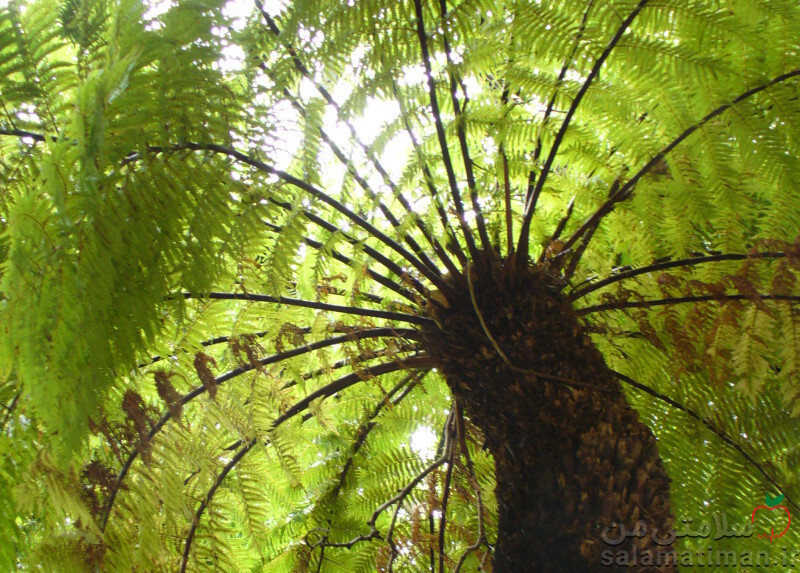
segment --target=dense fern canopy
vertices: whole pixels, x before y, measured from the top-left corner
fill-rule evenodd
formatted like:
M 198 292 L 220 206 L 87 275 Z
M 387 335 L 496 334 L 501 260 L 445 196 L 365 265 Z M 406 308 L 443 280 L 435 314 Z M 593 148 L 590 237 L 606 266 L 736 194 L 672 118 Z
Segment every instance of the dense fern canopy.
M 668 474 L 675 522 L 725 516 L 743 525 L 766 494 L 784 493 L 789 511 L 800 510 L 800 48 L 800 4 L 794 0 L 278 0 L 272 1 L 10 0 L 0 14 L 0 568 L 36 571 L 490 571 L 498 533 L 495 466 L 486 438 L 443 375 L 428 341 L 443 328 L 437 310 L 470 299 L 486 338 L 485 352 L 516 371 L 474 294 L 490 259 L 504 261 L 505 269 L 536 268 L 567 298 L 643 422 L 653 430 Z M 800 541 L 795 527 L 779 539 L 714 539 L 714 549 L 779 551 Z M 710 540 L 684 535 L 677 549 L 704 552 Z M 509 388 L 497 388 L 502 400 L 516 400 Z

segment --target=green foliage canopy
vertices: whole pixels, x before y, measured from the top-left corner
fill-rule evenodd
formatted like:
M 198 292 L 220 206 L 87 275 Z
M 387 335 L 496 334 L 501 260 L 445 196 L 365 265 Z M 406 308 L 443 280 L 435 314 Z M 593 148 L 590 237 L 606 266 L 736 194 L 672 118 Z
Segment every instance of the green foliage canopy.
M 677 515 L 719 510 L 743 518 L 768 488 L 800 501 L 797 482 L 800 397 L 800 322 L 796 278 L 800 265 L 800 106 L 800 5 L 782 0 L 681 1 L 300 1 L 257 6 L 243 17 L 216 0 L 188 0 L 155 6 L 132 0 L 33 0 L 0 7 L 0 326 L 0 430 L 0 565 L 58 570 L 338 571 L 417 570 L 440 563 L 473 571 L 488 557 L 496 525 L 493 464 L 475 428 L 458 461 L 445 457 L 456 411 L 449 390 L 420 343 L 419 329 L 430 324 L 428 304 L 447 298 L 446 273 L 461 273 L 484 249 L 552 263 L 610 366 L 631 381 L 629 398 L 656 434 L 671 477 Z M 408 439 L 434 433 L 431 451 Z

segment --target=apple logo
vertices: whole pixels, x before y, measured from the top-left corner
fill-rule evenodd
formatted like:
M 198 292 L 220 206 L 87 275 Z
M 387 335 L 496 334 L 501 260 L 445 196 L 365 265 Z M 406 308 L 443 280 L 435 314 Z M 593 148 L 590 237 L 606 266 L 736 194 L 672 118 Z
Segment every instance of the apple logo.
M 754 523 L 757 512 L 763 509 L 767 511 L 783 510 L 786 514 L 787 518 L 787 523 L 785 529 L 775 536 L 774 528 L 771 527 L 769 535 L 765 534 L 758 534 L 759 539 L 768 537 L 771 543 L 773 540 L 781 537 L 788 531 L 791 521 L 791 516 L 789 511 L 784 505 L 779 505 L 784 499 L 784 494 L 771 498 L 768 493 L 765 500 L 766 504 L 755 507 L 751 516 L 751 522 Z

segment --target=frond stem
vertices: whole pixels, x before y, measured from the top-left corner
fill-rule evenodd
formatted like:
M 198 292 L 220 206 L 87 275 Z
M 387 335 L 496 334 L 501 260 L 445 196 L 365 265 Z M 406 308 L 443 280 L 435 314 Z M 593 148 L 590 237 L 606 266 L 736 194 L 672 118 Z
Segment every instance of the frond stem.
M 330 499 L 336 499 L 344 486 L 346 478 L 355 461 L 355 457 L 364 445 L 370 433 L 378 424 L 374 421 L 387 405 L 397 406 L 412 391 L 425 376 L 427 372 L 407 375 L 387 393 L 384 399 L 379 402 L 367 418 L 361 425 L 346 461 L 341 471 L 335 487 L 325 496 Z M 327 529 L 319 542 L 314 545 L 321 548 L 319 564 L 321 566 L 327 539 Z M 328 517 L 328 526 L 332 526 L 332 520 Z M 308 539 L 306 534 L 306 545 L 312 546 Z M 393 396 L 403 390 L 395 400 Z
M 10 129 L 0 128 L 0 135 L 7 136 L 12 136 L 20 138 L 29 138 L 37 142 L 45 142 L 48 138 L 41 134 L 36 133 L 28 131 L 17 129 Z M 53 141 L 57 141 L 57 139 L 54 135 L 49 138 Z
M 361 339 L 384 337 L 416 337 L 417 333 L 414 329 L 393 329 L 384 327 L 350 332 L 344 335 L 328 338 L 285 351 L 277 353 L 261 359 L 255 364 L 246 364 L 231 370 L 215 378 L 213 383 L 218 386 L 229 380 L 258 368 L 277 363 L 322 348 Z M 104 531 L 111 513 L 118 492 L 122 483 L 139 453 L 138 450 L 133 450 L 119 472 L 105 509 L 100 529 Z M 161 430 L 173 416 L 168 408 L 153 426 L 148 434 L 148 440 L 152 440 Z M 201 385 L 184 395 L 178 404 L 181 408 L 208 390 L 205 386 Z
M 358 136 L 354 126 L 350 121 L 343 121 L 350 133 L 351 137 L 359 146 L 385 182 L 391 189 L 394 196 L 409 214 L 414 217 L 415 223 L 439 257 L 442 262 L 447 266 L 447 254 L 436 239 L 427 229 L 416 212 L 412 209 L 409 201 L 402 193 L 387 172 L 370 147 L 364 144 Z M 338 119 L 342 117 L 341 109 L 328 90 L 315 79 L 300 59 L 296 51 L 291 45 L 286 45 L 296 69 L 308 80 L 312 83 L 323 98 L 334 110 Z M 280 30 L 274 20 L 265 10 L 261 0 L 256 0 L 256 5 L 267 23 L 268 27 L 276 38 L 280 38 Z M 415 251 L 424 260 L 422 250 L 417 246 Z M 326 134 L 320 130 L 322 136 L 332 144 Z M 297 101 L 285 89 L 285 93 L 291 99 Z M 434 269 L 436 266 L 430 262 L 424 261 Z
M 538 196 L 544 186 L 572 118 L 594 79 L 598 74 L 602 66 L 633 21 L 650 0 L 641 0 L 638 4 L 622 23 L 609 43 L 597 59 L 589 74 L 573 100 L 567 112 L 537 179 L 532 196 Z M 533 214 L 532 203 L 528 202 L 525 207 L 520 239 L 517 250 L 526 256 L 528 244 L 529 230 Z
M 459 437 L 461 451 L 464 455 L 468 478 L 475 494 L 478 517 L 478 530 L 475 542 L 466 548 L 459 559 L 453 573 L 459 573 L 464 562 L 470 554 L 480 548 L 486 541 L 484 523 L 484 508 L 481 490 L 470 453 L 469 452 L 466 440 L 466 425 L 463 411 L 463 407 L 460 403 L 455 406 L 458 408 L 456 421 Z
M 595 305 L 577 309 L 576 314 L 583 315 L 610 310 L 621 310 L 631 308 L 646 308 L 676 304 L 699 302 L 718 302 L 722 304 L 731 300 L 753 300 L 753 297 L 740 294 L 727 294 L 719 296 L 704 295 L 681 297 L 673 297 L 662 299 L 638 301 L 622 301 Z M 782 295 L 758 294 L 758 300 L 766 300 L 787 301 L 791 303 L 795 303 L 800 302 L 800 295 Z
M 327 204 L 401 256 L 440 289 L 447 289 L 446 285 L 438 274 L 434 273 L 410 252 L 366 220 L 326 193 L 312 185 L 270 165 L 232 148 L 216 144 L 200 144 L 192 142 L 186 142 L 172 147 L 173 150 L 185 149 L 197 151 L 207 151 L 227 156 L 249 166 L 274 176 Z M 163 152 L 166 148 L 155 146 L 148 146 L 148 152 Z
M 758 259 L 771 259 L 784 258 L 787 253 L 779 252 L 766 252 L 762 253 L 742 254 L 721 254 L 695 257 L 671 261 L 654 263 L 637 269 L 633 269 L 617 273 L 597 282 L 572 292 L 568 297 L 569 301 L 574 301 L 608 285 L 643 274 L 674 268 L 687 267 L 710 262 Z
M 463 83 L 456 73 L 451 48 L 446 32 L 447 7 L 446 0 L 439 0 L 442 23 L 442 34 L 443 44 L 448 71 L 450 94 L 454 112 L 454 119 L 467 181 L 468 190 L 475 217 L 476 224 L 483 249 L 487 252 L 491 251 L 492 246 L 487 232 L 483 214 L 478 201 L 475 178 L 464 126 L 465 119 L 457 93 L 459 85 L 464 95 L 464 112 L 468 103 L 466 89 Z
M 572 236 L 566 244 L 569 249 L 580 237 L 594 226 L 606 215 L 611 212 L 617 203 L 626 199 L 631 195 L 635 186 L 642 177 L 661 162 L 663 158 L 693 133 L 713 119 L 737 104 L 773 86 L 800 75 L 800 69 L 796 69 L 776 77 L 766 83 L 747 90 L 729 102 L 720 106 L 709 113 L 696 123 L 688 128 L 660 151 L 629 180 L 610 196 L 598 209 Z
M 268 432 L 272 432 L 283 423 L 306 410 L 314 400 L 331 396 L 365 380 L 364 375 L 373 377 L 408 368 L 428 368 L 434 365 L 430 357 L 422 355 L 398 361 L 383 363 L 366 369 L 361 373 L 352 373 L 342 377 L 327 385 L 313 392 L 293 405 L 273 421 Z M 215 493 L 230 472 L 259 441 L 257 436 L 248 441 L 226 465 L 220 473 L 200 504 L 196 512 L 185 543 L 180 573 L 185 573 L 193 540 L 203 514 L 210 503 Z M 388 502 L 382 506 L 381 512 L 391 504 Z M 374 529 L 374 520 L 378 517 L 373 515 L 372 525 Z M 339 544 L 330 544 L 331 547 Z
M 431 65 L 431 59 L 427 39 L 427 34 L 424 27 L 424 18 L 421 0 L 414 0 L 416 20 L 416 30 L 422 53 L 423 65 L 425 69 L 431 109 L 433 115 L 436 131 L 451 192 L 461 228 L 464 234 L 468 249 L 473 260 L 478 260 L 478 251 L 472 235 L 472 231 L 466 220 L 464 208 L 454 170 L 444 129 L 436 92 L 436 88 Z
M 376 203 L 386 219 L 397 231 L 402 226 L 397 218 L 379 197 L 377 192 L 372 188 L 364 177 L 359 174 L 352 161 L 347 158 L 344 153 L 323 128 L 318 126 L 318 131 L 322 140 L 327 144 L 338 161 L 344 166 L 348 173 L 358 184 L 371 200 Z M 406 242 L 424 265 L 428 267 L 432 273 L 440 274 L 437 265 L 431 260 L 412 236 L 405 231 L 402 236 Z M 283 90 L 286 96 L 302 116 L 306 117 L 306 110 L 288 90 Z M 409 212 L 418 220 L 418 215 L 412 211 Z
M 538 130 L 537 138 L 532 159 L 532 163 L 535 165 L 541 155 L 542 147 L 542 131 L 547 128 L 553 111 L 558 92 L 563 83 L 570 65 L 576 54 L 585 30 L 589 14 L 594 4 L 594 0 L 590 0 L 583 14 L 581 24 L 575 39 L 575 44 L 568 58 L 564 62 L 555 83 L 553 92 L 546 107 L 542 122 Z M 528 178 L 528 185 L 526 193 L 526 206 L 530 203 L 531 217 L 533 217 L 541 190 L 541 188 L 534 185 L 536 178 L 534 170 L 530 170 Z
M 683 412 L 692 418 L 698 421 L 722 441 L 738 453 L 750 464 L 771 484 L 780 492 L 785 492 L 785 490 L 769 473 L 766 469 L 729 436 L 722 430 L 718 428 L 710 421 L 691 409 L 645 385 L 638 382 L 628 376 L 611 369 L 611 373 L 625 383 Z M 786 499 L 795 509 L 800 510 L 800 507 L 787 494 Z
M 283 304 L 319 310 L 362 316 L 407 322 L 412 324 L 427 325 L 433 324 L 433 320 L 423 317 L 409 314 L 373 309 L 346 306 L 314 301 L 259 294 L 219 292 L 213 292 L 202 294 L 184 292 L 179 295 L 187 299 L 237 300 L 278 304 Z
M 367 267 L 363 270 L 367 276 L 406 299 L 417 304 L 418 300 L 414 295 L 397 283 L 393 281 L 384 275 Z M 331 250 L 330 256 L 348 266 L 352 265 L 353 259 L 343 254 L 337 250 Z M 310 247 L 321 252 L 324 252 L 324 244 L 304 235 L 301 240 Z M 278 233 L 282 232 L 282 227 L 274 224 L 268 221 L 263 221 L 267 227 Z M 352 245 L 358 242 L 353 238 L 343 234 L 345 241 Z M 397 266 L 396 271 L 402 273 L 402 269 Z M 384 261 L 376 261 L 384 265 Z M 304 213 L 307 218 L 309 213 Z M 365 252 L 369 253 L 365 248 Z
M 434 204 L 444 231 L 449 237 L 451 250 L 457 257 L 463 268 L 467 260 L 449 223 L 449 219 L 443 206 L 430 169 L 424 159 L 421 149 L 421 143 L 412 129 L 409 120 L 409 116 L 398 93 L 396 82 L 392 80 L 393 95 L 398 104 L 405 130 L 414 147 L 419 165 L 423 174 L 423 178 L 430 194 L 431 200 Z M 449 259 L 443 261 L 451 274 L 455 275 L 459 274 L 453 263 Z
M 331 233 L 339 232 L 350 245 L 359 245 L 365 253 L 402 279 L 409 281 L 420 294 L 425 295 L 427 290 L 417 278 L 410 274 L 381 252 L 350 235 L 342 231 L 337 227 L 325 219 L 306 209 L 301 210 L 307 219 L 321 228 Z M 270 198 L 270 202 L 290 212 L 292 208 L 290 204 Z M 397 293 L 417 303 L 417 299 L 398 285 L 403 291 Z
M 444 460 L 446 457 L 447 465 L 443 487 L 441 514 L 439 521 L 438 548 L 438 553 L 439 573 L 444 573 L 444 550 L 446 535 L 447 512 L 453 472 L 454 471 L 455 449 L 452 443 L 452 435 L 456 433 L 455 428 L 453 426 L 455 422 L 453 413 L 444 430 L 445 445 L 444 452 L 440 459 Z

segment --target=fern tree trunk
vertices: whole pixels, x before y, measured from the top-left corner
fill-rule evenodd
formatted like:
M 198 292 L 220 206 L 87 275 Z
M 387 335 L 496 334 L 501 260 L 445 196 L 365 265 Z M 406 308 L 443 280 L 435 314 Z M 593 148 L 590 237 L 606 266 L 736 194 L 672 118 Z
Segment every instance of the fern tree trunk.
M 486 264 L 468 280 L 462 276 L 453 280 L 453 286 L 462 296 L 447 307 L 433 311 L 441 329 L 430 336 L 429 343 L 451 387 L 474 424 L 481 428 L 496 464 L 499 529 L 493 564 L 495 573 L 611 571 L 616 567 L 601 563 L 602 551 L 632 550 L 630 543 L 610 548 L 600 537 L 604 529 L 615 523 L 631 528 L 640 520 L 646 522 L 648 535 L 638 541 L 637 554 L 668 551 L 672 547 L 655 545 L 650 536 L 654 527 L 664 531 L 672 526 L 669 498 L 669 479 L 659 457 L 654 436 L 628 404 L 620 388 L 563 295 L 555 279 L 543 269 L 531 268 L 518 273 L 512 280 L 499 262 Z M 662 564 L 658 568 L 645 565 L 619 568 L 626 571 L 675 571 L 674 566 Z

